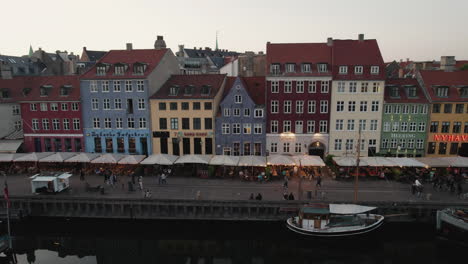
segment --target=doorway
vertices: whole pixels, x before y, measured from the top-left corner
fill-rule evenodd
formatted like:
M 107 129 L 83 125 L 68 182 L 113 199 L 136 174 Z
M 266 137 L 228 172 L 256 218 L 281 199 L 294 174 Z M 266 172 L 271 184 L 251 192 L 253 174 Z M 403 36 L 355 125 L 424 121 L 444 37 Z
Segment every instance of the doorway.
M 308 153 L 309 155 L 320 156 L 323 160 L 324 156 L 325 150 L 325 145 L 322 143 L 317 141 L 312 143 L 311 143 L 308 148 Z

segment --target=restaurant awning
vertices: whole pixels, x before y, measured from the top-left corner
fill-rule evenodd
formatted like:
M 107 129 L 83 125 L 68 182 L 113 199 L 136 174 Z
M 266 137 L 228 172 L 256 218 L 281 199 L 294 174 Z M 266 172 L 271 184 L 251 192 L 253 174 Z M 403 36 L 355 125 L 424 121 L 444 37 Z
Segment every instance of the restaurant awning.
M 141 161 L 140 164 L 147 165 L 156 165 L 154 164 L 163 165 L 173 165 L 174 163 L 179 157 L 174 155 L 164 154 L 154 154 Z
M 97 158 L 102 154 L 92 153 L 80 153 L 77 155 L 72 157 L 65 160 L 64 162 L 69 163 L 88 163 Z
M 144 155 L 126 155 L 126 156 L 119 160 L 118 163 L 119 164 L 139 164 L 142 160 L 146 158 L 146 156 Z
M 115 164 L 120 160 L 125 157 L 125 155 L 117 154 L 105 154 L 91 161 L 91 163 L 96 164 Z
M 175 162 L 175 164 L 183 164 L 187 163 L 198 164 L 208 164 L 211 159 L 212 155 L 202 155 L 193 154 L 189 155 L 184 155 L 179 157 Z
M 363 164 L 368 164 L 365 166 L 374 167 L 395 167 L 397 166 L 395 163 L 388 159 L 384 157 L 361 157 L 360 160 Z
M 18 149 L 21 145 L 23 142 L 23 140 L 0 140 L 0 153 L 16 153 Z
M 417 157 L 419 158 L 414 158 L 418 161 L 425 164 L 429 167 L 450 167 L 450 165 L 449 161 L 441 158 L 435 157 Z
M 32 153 L 27 153 L 26 155 L 22 155 L 18 157 L 17 157 L 12 161 L 17 162 L 36 162 L 40 160 L 41 159 L 54 154 L 53 152 L 34 152 Z
M 298 165 L 292 156 L 284 155 L 270 155 L 272 156 L 267 156 L 267 165 L 278 165 L 293 166 Z
M 214 155 L 211 159 L 209 163 L 210 165 L 229 166 L 237 166 L 239 162 L 240 158 L 239 156 L 235 156 L 219 155 Z
M 468 159 L 467 157 L 463 157 L 457 156 L 459 157 L 441 157 L 440 159 L 446 160 L 450 165 L 452 167 L 468 167 Z
M 420 162 L 416 160 L 411 158 L 407 158 L 401 157 L 402 158 L 394 157 L 385 158 L 398 166 L 403 167 L 426 167 L 426 164 Z
M 357 162 L 356 157 L 333 157 L 333 159 L 338 166 L 348 167 L 352 167 L 357 166 Z M 368 164 L 364 161 L 363 161 L 361 157 L 360 162 L 360 166 L 367 166 Z
M 266 167 L 267 163 L 266 158 L 265 156 L 240 156 L 238 166 L 253 167 Z
M 72 157 L 78 155 L 78 153 L 70 152 L 58 152 L 46 157 L 39 160 L 39 162 L 62 162 L 67 159 Z
M 293 156 L 293 158 L 295 161 L 296 165 L 305 166 L 321 166 L 319 167 L 325 166 L 325 164 L 322 159 L 318 156 L 306 155 L 295 155 L 297 156 Z

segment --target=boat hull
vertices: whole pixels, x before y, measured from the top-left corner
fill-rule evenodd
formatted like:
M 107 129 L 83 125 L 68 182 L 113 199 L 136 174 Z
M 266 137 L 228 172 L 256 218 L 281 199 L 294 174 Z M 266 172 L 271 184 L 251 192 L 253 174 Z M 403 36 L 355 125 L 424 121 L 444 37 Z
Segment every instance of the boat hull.
M 465 221 L 459 218 L 455 217 L 451 214 L 449 209 L 445 209 L 437 212 L 437 228 L 440 233 L 444 236 L 450 239 L 461 240 L 459 241 L 468 242 L 468 222 Z
M 379 218 L 379 220 L 372 224 L 364 227 L 359 227 L 352 229 L 344 231 L 345 230 L 336 231 L 330 230 L 330 229 L 326 231 L 322 230 L 309 230 L 302 228 L 296 226 L 293 222 L 293 218 L 289 218 L 286 223 L 287 228 L 294 232 L 302 235 L 320 237 L 338 237 L 353 236 L 368 233 L 377 229 L 382 225 L 384 221 L 384 217 L 380 215 L 370 215 L 375 216 Z

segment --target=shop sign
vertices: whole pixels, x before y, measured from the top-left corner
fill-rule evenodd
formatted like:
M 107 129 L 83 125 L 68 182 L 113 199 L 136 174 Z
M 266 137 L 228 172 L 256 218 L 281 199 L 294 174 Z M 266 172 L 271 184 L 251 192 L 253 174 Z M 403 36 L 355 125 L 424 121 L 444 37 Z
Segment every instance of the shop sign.
M 140 132 L 124 132 L 118 131 L 120 132 L 99 131 L 100 132 L 93 132 L 87 133 L 86 137 L 87 136 L 96 137 L 148 137 L 149 135 L 148 133 Z
M 210 137 L 214 134 L 211 132 L 173 132 L 173 137 Z
M 468 141 L 468 135 L 443 135 L 438 134 L 434 135 L 434 141 L 452 142 L 463 142 Z
M 391 133 L 391 138 L 416 138 L 416 135 L 414 134 L 405 134 Z

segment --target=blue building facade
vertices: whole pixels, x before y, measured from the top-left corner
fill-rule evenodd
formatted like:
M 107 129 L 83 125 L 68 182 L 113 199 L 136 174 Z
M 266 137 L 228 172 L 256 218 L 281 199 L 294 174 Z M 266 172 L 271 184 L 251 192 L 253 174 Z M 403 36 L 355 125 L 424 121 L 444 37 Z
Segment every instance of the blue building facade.
M 221 102 L 215 124 L 215 134 L 216 154 L 221 155 L 246 156 L 253 155 L 266 156 L 266 133 L 265 88 L 265 77 L 228 77 L 223 98 Z
M 86 152 L 99 153 L 114 153 L 150 155 L 151 151 L 150 113 L 149 108 L 148 80 L 144 79 L 120 79 L 104 80 L 100 79 L 98 80 L 81 80 L 81 88 L 82 110 Z

